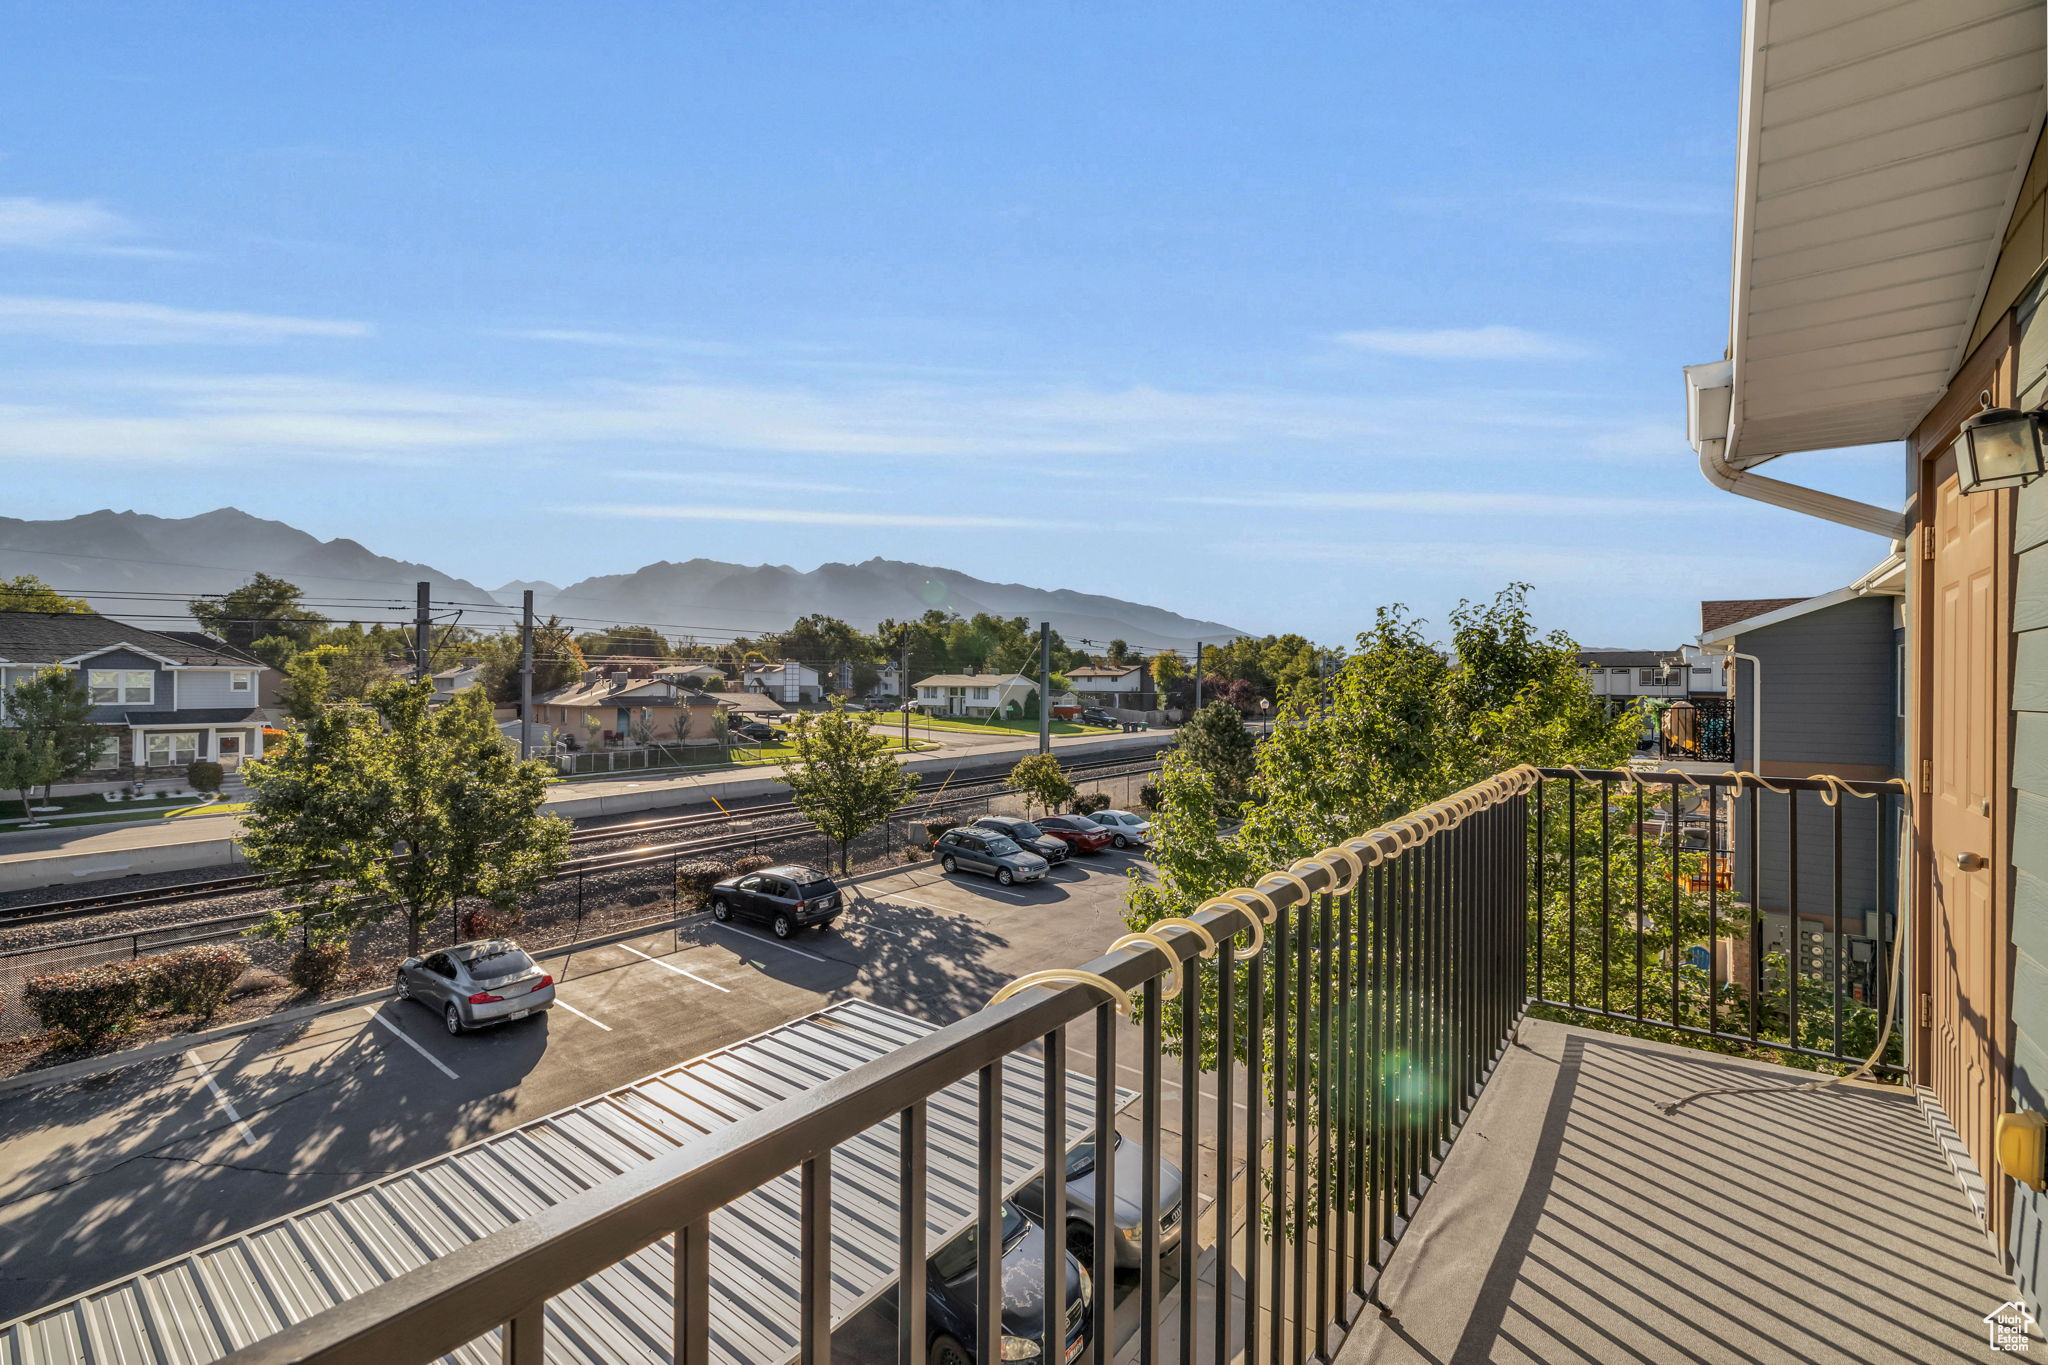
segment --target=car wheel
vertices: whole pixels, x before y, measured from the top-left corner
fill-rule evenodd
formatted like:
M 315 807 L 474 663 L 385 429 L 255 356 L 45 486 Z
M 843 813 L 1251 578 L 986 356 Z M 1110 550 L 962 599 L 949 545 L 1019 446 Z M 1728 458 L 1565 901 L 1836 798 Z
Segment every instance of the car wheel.
M 933 1341 L 927 1355 L 929 1365 L 973 1365 L 973 1358 L 962 1344 L 950 1336 L 942 1335 Z
M 944 871 L 949 874 L 957 872 L 957 860 L 951 855 L 946 855 L 942 860 L 942 866 Z
M 409 982 L 401 968 L 396 974 L 396 994 L 399 999 L 403 1000 L 412 998 Z
M 1113 839 L 1114 846 L 1120 850 L 1128 848 L 1129 844 L 1125 836 L 1118 834 Z
M 794 931 L 796 926 L 787 914 L 778 912 L 772 923 L 772 931 L 778 939 L 788 939 Z
M 444 1013 L 444 1024 L 447 1031 L 450 1035 L 459 1035 L 463 1030 L 463 1024 L 459 1010 L 454 1004 L 450 1003 L 446 1007 Z
M 1001 885 L 1008 886 L 1013 884 L 1014 876 L 1009 868 L 1001 868 L 997 870 L 996 879 Z
M 731 917 L 731 909 L 729 904 L 724 898 L 714 898 L 711 903 L 711 912 L 715 920 L 721 922 L 729 921 Z

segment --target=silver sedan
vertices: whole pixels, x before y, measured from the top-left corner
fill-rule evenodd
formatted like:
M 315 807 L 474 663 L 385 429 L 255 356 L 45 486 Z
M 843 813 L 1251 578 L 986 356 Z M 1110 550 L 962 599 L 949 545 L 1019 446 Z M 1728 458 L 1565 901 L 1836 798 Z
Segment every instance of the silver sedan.
M 526 952 L 509 939 L 491 939 L 467 943 L 402 962 L 395 977 L 398 997 L 416 1000 L 440 1015 L 449 1034 L 456 1034 L 485 1025 L 521 1019 L 551 1008 L 555 999 L 554 980 Z

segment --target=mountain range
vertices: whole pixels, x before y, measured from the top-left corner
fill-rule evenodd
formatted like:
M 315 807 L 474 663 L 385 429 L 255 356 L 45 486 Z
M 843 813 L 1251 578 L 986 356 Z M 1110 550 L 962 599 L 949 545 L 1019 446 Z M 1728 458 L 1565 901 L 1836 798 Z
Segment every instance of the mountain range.
M 628 573 L 596 575 L 561 587 L 542 581 L 515 581 L 490 590 L 422 563 L 382 556 L 351 539 L 323 540 L 287 524 L 224 508 L 184 519 L 106 509 L 59 521 L 0 518 L 0 578 L 30 573 L 72 596 L 86 597 L 100 612 L 160 628 L 190 627 L 183 604 L 190 596 L 228 591 L 259 571 L 286 579 L 303 588 L 308 604 L 333 619 L 394 620 L 410 617 L 417 581 L 428 581 L 442 621 L 458 610 L 463 625 L 498 626 L 515 617 L 524 590 L 534 591 L 537 612 L 558 614 L 579 629 L 622 623 L 650 624 L 670 636 L 694 635 L 707 641 L 779 631 L 804 614 L 823 613 L 867 630 L 882 619 L 911 619 L 934 607 L 967 616 L 980 612 L 1049 621 L 1069 643 L 1120 638 L 1141 649 L 1191 649 L 1197 640 L 1218 641 L 1243 633 L 1226 625 L 1104 595 L 990 582 L 947 568 L 876 558 L 857 564 L 827 563 L 806 572 L 783 565 L 743 565 L 703 559 L 649 564 Z

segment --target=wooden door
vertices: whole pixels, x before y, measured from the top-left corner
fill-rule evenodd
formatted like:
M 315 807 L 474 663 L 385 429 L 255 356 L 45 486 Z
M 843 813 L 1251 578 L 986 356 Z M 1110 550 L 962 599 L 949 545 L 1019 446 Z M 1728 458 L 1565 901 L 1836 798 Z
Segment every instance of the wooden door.
M 1932 489 L 1934 556 L 1927 607 L 1928 703 L 1921 830 L 1929 858 L 1919 991 L 1926 995 L 1925 1076 L 1993 1191 L 2003 1184 L 1993 1176 L 1992 1124 L 2005 1105 L 2010 1007 L 2006 992 L 2002 849 L 1995 844 L 2004 799 L 2002 654 L 2006 638 L 2004 493 L 1961 495 L 1952 472 Z M 1993 1200 L 1992 1221 L 2002 1222 L 2001 1201 Z

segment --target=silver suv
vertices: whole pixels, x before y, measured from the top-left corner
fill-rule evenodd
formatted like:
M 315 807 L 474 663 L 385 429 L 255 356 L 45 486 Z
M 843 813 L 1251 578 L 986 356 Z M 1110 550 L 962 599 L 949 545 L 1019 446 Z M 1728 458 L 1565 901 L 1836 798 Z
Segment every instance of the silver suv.
M 489 939 L 460 945 L 401 962 L 395 977 L 398 997 L 416 1000 L 439 1015 L 451 1035 L 488 1024 L 516 1020 L 552 1007 L 555 996 L 554 981 L 511 939 Z
M 1038 881 L 1046 875 L 1049 866 L 1045 858 L 1024 849 L 1013 839 L 990 830 L 974 828 L 956 828 L 944 832 L 935 842 L 934 854 L 946 872 L 973 871 L 992 876 L 1003 885 Z

